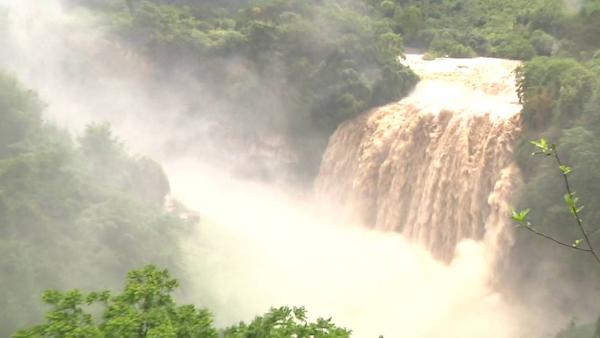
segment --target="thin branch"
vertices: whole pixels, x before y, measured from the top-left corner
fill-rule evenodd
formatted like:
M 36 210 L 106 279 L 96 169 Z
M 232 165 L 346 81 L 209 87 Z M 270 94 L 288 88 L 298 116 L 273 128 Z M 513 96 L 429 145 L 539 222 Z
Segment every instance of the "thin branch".
M 593 251 L 590 249 L 586 249 L 575 246 L 569 244 L 556 239 L 550 236 L 540 232 L 528 226 L 524 226 L 524 228 L 537 235 L 544 238 L 549 240 L 555 243 L 569 248 L 572 249 L 590 253 Z
M 589 247 L 589 252 L 591 253 L 598 263 L 600 263 L 600 256 L 597 254 L 592 245 L 588 234 L 583 226 L 582 221 L 580 217 L 576 206 L 574 207 L 571 206 L 571 209 L 576 220 L 578 227 L 584 238 L 588 247 Z M 573 199 L 573 195 L 568 179 L 567 174 L 561 170 L 561 174 L 563 178 L 565 185 L 566 190 L 570 198 Z M 551 150 L 560 168 L 563 166 L 555 146 L 553 143 Z

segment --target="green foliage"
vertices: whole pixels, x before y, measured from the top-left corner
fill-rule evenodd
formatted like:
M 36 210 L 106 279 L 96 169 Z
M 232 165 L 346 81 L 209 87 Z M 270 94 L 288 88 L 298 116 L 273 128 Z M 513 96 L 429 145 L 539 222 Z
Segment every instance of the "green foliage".
M 590 300 L 598 297 L 597 283 L 600 278 L 600 270 L 597 266 L 597 260 L 589 248 L 600 248 L 600 237 L 597 229 L 600 219 L 600 214 L 596 208 L 590 206 L 598 205 L 600 189 L 598 181 L 600 146 L 598 135 L 576 122 L 574 127 L 561 130 L 557 142 L 560 146 L 561 163 L 552 165 L 552 161 L 537 161 L 522 168 L 526 177 L 526 183 L 519 198 L 519 205 L 529 209 L 513 212 L 513 219 L 523 228 L 540 236 L 532 238 L 526 231 L 516 231 L 516 241 L 509 257 L 511 268 L 506 273 L 513 276 L 517 293 L 524 292 L 535 286 L 537 281 L 549 278 L 561 281 L 546 284 L 545 289 L 554 295 L 552 301 L 558 304 L 569 304 L 570 314 L 588 318 L 590 313 L 579 312 L 591 305 L 593 309 L 597 304 Z M 555 156 L 557 147 L 542 139 L 534 142 L 535 150 L 534 154 L 544 157 Z M 587 337 L 574 333 L 578 330 L 569 330 L 560 337 Z M 556 244 L 560 244 L 573 250 L 556 250 Z M 571 190 L 565 194 L 565 179 L 567 179 Z M 582 234 L 581 228 L 585 230 L 588 238 Z M 581 201 L 585 201 L 586 209 Z
M 224 332 L 224 338 L 275 338 L 298 337 L 341 338 L 349 338 L 352 331 L 338 327 L 329 319 L 318 318 L 315 322 L 308 322 L 305 308 L 295 308 L 283 307 L 274 309 L 262 316 L 257 316 L 250 324 L 240 323 L 240 324 L 226 329 Z
M 524 232 L 517 232 L 516 241 L 509 259 L 512 270 L 505 272 L 516 277 L 513 285 L 518 290 L 527 289 L 528 282 L 554 278 L 562 280 L 561 285 L 548 284 L 548 293 L 556 295 L 552 300 L 559 304 L 570 304 L 570 315 L 590 317 L 584 309 L 588 306 L 596 307 L 596 303 L 588 300 L 600 296 L 597 287 L 600 275 L 593 258 L 580 255 L 581 249 L 586 250 L 588 246 L 581 233 L 573 224 L 573 213 L 581 216 L 583 228 L 590 232 L 590 243 L 597 248 L 600 244 L 600 233 L 594 230 L 600 222 L 600 214 L 595 206 L 600 202 L 600 164 L 597 160 L 600 156 L 600 101 L 599 64 L 594 55 L 600 44 L 598 37 L 598 19 L 594 6 L 595 0 L 580 2 L 581 8 L 564 8 L 562 3 L 551 3 L 525 12 L 517 18 L 520 25 L 528 26 L 522 36 L 528 36 L 537 54 L 547 56 L 534 58 L 517 71 L 519 96 L 523 104 L 524 132 L 515 152 L 526 182 L 520 193 L 518 204 L 532 210 L 520 224 L 555 238 L 563 239 L 564 243 L 577 250 L 555 250 L 553 244 L 541 238 L 533 240 Z M 564 163 L 557 168 L 552 166 L 546 161 L 532 161 L 527 158 L 531 152 L 528 140 L 543 135 L 554 139 L 559 146 Z M 561 188 L 561 177 L 566 175 L 573 188 L 573 193 L 560 198 L 564 193 Z M 579 336 L 575 329 L 563 331 L 564 337 Z M 548 153 L 541 144 L 536 144 L 538 153 Z M 587 207 L 583 208 L 580 201 L 585 201 Z
M 553 124 L 559 127 L 568 127 L 583 114 L 585 105 L 593 95 L 594 85 L 593 74 L 583 65 L 573 59 L 538 57 L 527 63 L 518 70 L 518 79 L 519 97 L 524 106 L 523 111 L 524 121 L 529 129 L 542 130 Z
M 531 17 L 542 11 L 547 11 L 549 15 L 561 16 L 563 12 L 560 0 L 544 1 L 539 0 L 533 1 L 513 0 L 505 1 L 501 3 L 487 0 L 451 0 L 429 1 L 408 1 L 396 1 L 396 6 L 393 21 L 395 31 L 402 34 L 410 45 L 427 49 L 431 53 L 439 56 L 470 57 L 477 55 L 504 57 L 514 59 L 529 59 L 536 55 L 536 49 L 533 43 L 533 31 L 540 28 L 535 26 Z M 548 46 L 540 43 L 540 32 L 535 35 L 535 43 L 540 46 L 542 52 L 548 52 L 542 48 Z M 380 6 L 382 13 L 387 16 L 391 7 Z M 541 41 L 547 43 L 548 39 Z
M 530 213 L 531 209 L 526 209 L 519 211 L 514 211 L 513 209 L 512 215 L 512 219 L 517 222 L 521 224 L 525 223 L 527 219 L 527 215 Z
M 384 16 L 388 17 L 392 17 L 394 14 L 396 9 L 396 5 L 393 1 L 387 0 L 380 2 L 380 9 L 384 15 Z
M 50 289 L 44 293 L 43 300 L 51 308 L 46 314 L 44 323 L 17 332 L 14 338 L 52 338 L 56 337 L 73 338 L 108 338 L 112 337 L 151 338 L 215 338 L 219 337 L 232 338 L 283 338 L 294 337 L 349 338 L 352 331 L 337 326 L 329 319 L 318 318 L 315 322 L 309 322 L 305 308 L 283 307 L 271 310 L 262 316 L 258 316 L 249 324 L 241 323 L 223 330 L 220 334 L 213 326 L 212 315 L 207 309 L 198 309 L 192 305 L 177 306 L 171 295 L 178 286 L 177 280 L 172 279 L 168 271 L 159 269 L 151 264 L 141 269 L 129 271 L 124 291 L 116 295 L 107 291 L 84 294 L 78 290 L 62 292 Z
M 555 51 L 557 47 L 557 42 L 555 38 L 549 34 L 541 30 L 536 30 L 532 32 L 530 39 L 531 44 L 535 50 L 535 53 L 540 56 L 551 56 Z
M 330 135 L 340 123 L 378 105 L 398 100 L 407 94 L 417 82 L 416 74 L 400 64 L 398 59 L 403 53 L 403 39 L 390 17 L 396 14 L 396 5 L 391 1 L 368 4 L 361 1 L 349 1 L 340 6 L 337 1 L 261 0 L 224 5 L 218 2 L 142 0 L 134 1 L 135 10 L 131 12 L 124 6 L 101 6 L 94 2 L 79 0 L 84 4 L 101 13 L 114 38 L 149 56 L 168 77 L 183 64 L 186 74 L 196 74 L 199 81 L 207 83 L 205 96 L 224 99 L 228 112 L 234 116 L 231 127 L 241 129 L 240 134 L 276 129 L 289 136 L 290 144 L 302 157 L 299 162 L 316 164 L 311 170 L 316 171 L 324 145 Z M 407 23 L 401 27 L 409 34 L 423 25 L 419 8 L 403 12 Z M 189 111 L 200 112 L 206 109 L 192 107 Z M 311 146 L 316 143 L 322 148 L 315 151 Z
M 69 291 L 64 293 L 53 290 L 44 292 L 43 298 L 44 302 L 53 307 L 46 315 L 47 323 L 30 329 L 30 330 L 19 332 L 13 336 L 17 338 L 32 337 L 64 337 L 68 338 L 89 337 L 101 337 L 100 330 L 97 328 L 91 315 L 84 312 L 82 306 L 93 302 L 95 297 L 92 295 L 86 297 L 78 290 Z
M 257 1 L 239 10 L 238 15 L 230 14 L 225 18 L 217 18 L 204 15 L 191 2 L 184 6 L 158 4 L 147 1 L 141 1 L 132 19 L 116 21 L 116 31 L 127 41 L 143 41 L 142 48 L 164 62 L 163 56 L 181 50 L 178 54 L 189 55 L 199 59 L 198 66 L 214 65 L 214 58 L 242 57 L 262 76 L 283 79 L 286 84 L 302 94 L 297 106 L 313 112 L 323 105 L 322 100 L 328 101 L 327 110 L 321 110 L 312 122 L 317 126 L 330 131 L 331 125 L 321 126 L 319 120 L 335 120 L 334 127 L 344 119 L 355 115 L 373 104 L 370 94 L 361 91 L 359 95 L 348 93 L 357 104 L 349 105 L 346 99 L 335 98 L 339 95 L 338 81 L 346 79 L 347 71 L 354 71 L 358 76 L 350 78 L 351 82 L 359 81 L 361 86 L 370 89 L 376 81 L 384 81 L 384 67 L 398 63 L 397 58 L 403 53 L 402 38 L 384 21 L 379 21 L 351 7 L 338 6 L 328 2 L 310 4 L 305 1 Z M 387 100 L 395 100 L 416 82 L 415 76 L 405 70 L 402 91 L 396 90 L 399 94 Z M 226 74 L 227 69 L 206 67 L 211 77 L 226 79 L 231 77 Z M 233 83 L 225 82 L 221 84 L 230 91 Z M 127 17 L 126 13 L 116 12 L 112 16 Z M 325 92 L 331 95 L 324 99 L 318 97 Z M 230 24 L 223 28 L 222 22 L 231 20 Z M 328 31 L 328 35 L 321 35 L 322 31 Z M 282 65 L 275 70 L 272 65 Z M 290 113 L 302 115 L 302 111 Z M 371 71 L 380 68 L 379 73 Z M 331 115 L 324 118 L 319 115 Z
M 496 44 L 493 48 L 493 55 L 498 57 L 511 59 L 528 60 L 532 58 L 536 55 L 536 51 L 531 41 L 523 37 L 517 36 L 508 36 L 504 39 L 500 39 L 496 41 Z
M 599 229 L 586 230 L 583 226 L 583 220 L 581 216 L 584 206 L 579 204 L 579 198 L 572 189 L 569 177 L 573 170 L 573 168 L 563 163 L 559 156 L 557 148 L 555 144 L 549 144 L 543 137 L 538 141 L 530 141 L 537 149 L 531 155 L 542 155 L 547 157 L 551 157 L 555 160 L 563 180 L 565 193 L 564 196 L 564 201 L 569 211 L 573 217 L 579 233 L 583 238 L 574 240 L 571 245 L 565 241 L 538 231 L 533 227 L 527 216 L 530 212 L 530 208 L 522 211 L 513 211 L 512 215 L 512 219 L 518 223 L 519 227 L 523 227 L 539 236 L 543 237 L 561 245 L 589 253 L 600 263 L 600 257 L 596 247 L 592 243 L 591 236 L 589 236 Z M 585 241 L 586 248 L 580 248 Z
M 312 163 L 314 172 L 328 137 L 341 122 L 375 106 L 394 101 L 407 94 L 417 80 L 415 75 L 397 62 L 406 45 L 426 50 L 430 57 L 460 57 L 489 56 L 526 60 L 541 56 L 581 61 L 600 49 L 596 0 L 582 0 L 580 8 L 571 8 L 562 0 L 509 0 L 500 2 L 489 0 L 438 0 L 434 1 L 400 0 L 308 0 L 201 1 L 135 0 L 127 1 L 69 0 L 100 12 L 116 39 L 148 55 L 167 76 L 176 76 L 181 69 L 207 83 L 204 95 L 223 99 L 227 106 L 222 109 L 232 115 L 230 126 L 241 130 L 240 134 L 275 130 L 289 137 L 290 144 L 300 156 L 299 162 Z M 588 79 L 578 70 L 557 60 L 556 69 L 539 69 L 542 73 L 566 79 L 565 83 L 544 85 L 534 84 L 528 88 L 526 122 L 536 130 L 555 122 L 565 123 L 585 109 Z M 207 110 L 199 104 L 188 109 L 195 114 Z
M 408 42 L 417 42 L 419 37 L 419 33 L 425 26 L 425 17 L 422 9 L 414 5 L 403 8 L 399 7 L 395 8 L 395 12 L 393 18 L 396 30 L 400 32 L 402 36 L 406 38 Z
M 0 83 L 0 128 L 12 127 L 0 136 L 0 255 L 0 336 L 9 336 L 14 330 L 38 319 L 41 311 L 36 299 L 43 289 L 76 286 L 92 288 L 100 278 L 111 287 L 117 286 L 119 275 L 138 265 L 154 262 L 177 269 L 178 239 L 187 229 L 187 224 L 176 216 L 163 211 L 164 199 L 169 190 L 167 179 L 159 165 L 148 159 L 130 157 L 106 125 L 90 125 L 76 143 L 62 131 L 43 123 L 39 114 L 41 105 L 34 94 L 22 89 L 10 77 L 2 77 Z M 74 311 L 73 305 L 77 297 L 74 293 L 56 304 Z M 77 322 L 87 320 L 82 316 Z
M 528 60 L 536 56 L 550 56 L 558 54 L 577 58 L 582 50 L 588 51 L 600 48 L 600 29 L 597 24 L 600 20 L 600 13 L 596 0 L 581 0 L 581 7 L 578 11 L 568 7 L 573 5 L 560 0 L 509 0 L 500 2 L 487 0 L 449 0 L 427 1 L 405 0 L 407 1 L 382 1 L 377 8 L 383 17 L 391 17 L 395 32 L 402 34 L 410 46 L 423 48 L 438 56 L 470 57 L 475 55 L 499 57 L 513 59 Z
M 142 2 L 137 8 L 132 18 L 126 17 L 121 21 L 120 33 L 127 36 L 144 37 L 146 42 L 141 46 L 149 53 L 158 57 L 165 57 L 166 48 L 172 52 L 200 54 L 201 55 L 228 51 L 243 43 L 244 37 L 241 33 L 226 27 L 221 27 L 203 22 L 190 13 L 186 8 Z M 120 12 L 121 18 L 125 15 Z
M 107 337 L 200 338 L 215 338 L 219 335 L 212 325 L 212 316 L 207 310 L 197 309 L 192 305 L 177 306 L 171 295 L 178 285 L 177 281 L 171 278 L 168 272 L 151 265 L 129 272 L 125 289 L 119 294 L 114 296 L 108 291 L 90 293 L 86 295 L 77 290 L 62 292 L 51 290 L 45 292 L 42 300 L 52 308 L 45 314 L 46 322 L 18 332 L 14 338 L 24 338 L 62 337 L 69 338 Z M 93 313 L 101 312 L 94 306 L 102 308 L 101 318 L 94 318 Z
M 443 37 L 439 38 L 435 37 L 430 46 L 431 51 L 434 55 L 446 57 L 459 58 L 469 58 L 475 56 L 475 52 L 470 48 L 462 44 Z
M 80 153 L 85 163 L 87 171 L 94 177 L 102 177 L 105 181 L 102 188 L 131 193 L 140 197 L 147 202 L 152 202 L 160 207 L 164 202 L 164 197 L 168 194 L 170 189 L 168 180 L 162 169 L 158 163 L 148 158 L 131 158 L 126 152 L 122 143 L 113 135 L 109 124 L 93 124 L 87 126 L 82 136 L 78 138 L 80 146 Z

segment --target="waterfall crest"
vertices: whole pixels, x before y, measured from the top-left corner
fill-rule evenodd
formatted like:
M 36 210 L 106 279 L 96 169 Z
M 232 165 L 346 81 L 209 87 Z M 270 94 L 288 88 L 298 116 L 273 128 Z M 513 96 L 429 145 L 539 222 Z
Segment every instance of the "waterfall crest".
M 515 61 L 486 58 L 468 59 L 440 59 L 426 62 L 419 55 L 409 55 L 405 62 L 418 73 L 422 80 L 412 94 L 401 101 L 368 112 L 341 125 L 331 138 L 316 183 L 317 194 L 334 200 L 366 226 L 388 231 L 397 231 L 427 247 L 436 258 L 447 261 L 452 259 L 456 245 L 463 239 L 486 240 L 494 253 L 511 241 L 508 215 L 510 211 L 509 201 L 521 174 L 513 161 L 513 146 L 520 133 L 520 107 L 516 95 L 513 71 L 519 64 Z

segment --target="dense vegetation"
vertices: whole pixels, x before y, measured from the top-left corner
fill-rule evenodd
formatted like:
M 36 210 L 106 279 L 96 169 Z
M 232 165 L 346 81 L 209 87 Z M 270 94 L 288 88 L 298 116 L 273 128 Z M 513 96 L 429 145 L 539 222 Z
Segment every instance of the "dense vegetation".
M 302 0 L 237 2 L 203 1 L 129 1 L 107 1 L 79 0 L 72 2 L 86 5 L 101 13 L 101 17 L 113 37 L 147 56 L 164 71 L 164 76 L 179 76 L 182 67 L 199 81 L 206 83 L 202 95 L 225 105 L 217 114 L 232 116 L 227 125 L 238 128 L 236 134 L 266 134 L 275 133 L 286 136 L 299 156 L 299 171 L 315 174 L 328 137 L 338 124 L 368 109 L 403 97 L 416 83 L 416 75 L 397 61 L 403 52 L 403 40 L 388 20 L 384 20 L 373 6 L 359 1 L 338 1 Z M 202 114 L 215 109 L 200 102 L 190 107 L 190 114 Z
M 309 337 L 332 338 L 349 338 L 350 331 L 336 326 L 330 319 L 319 318 L 314 322 L 309 322 L 304 308 L 290 308 L 284 307 L 273 309 L 262 316 L 257 316 L 249 325 L 242 322 L 219 332 L 212 326 L 212 316 L 208 310 L 196 308 L 192 305 L 177 306 L 171 295 L 178 286 L 177 280 L 171 278 L 167 270 L 160 270 L 150 265 L 140 269 L 129 272 L 125 288 L 120 294 L 114 295 L 109 291 L 84 294 L 77 290 L 62 292 L 51 290 L 44 292 L 43 300 L 52 308 L 47 312 L 45 323 L 18 332 L 14 338 L 84 338 L 117 337 L 140 338 L 148 337 L 159 338 L 243 338 L 247 337 L 264 338 Z M 93 310 L 94 305 L 102 307 L 102 314 L 98 319 Z
M 432 56 L 448 55 L 454 57 L 489 56 L 524 60 L 528 60 L 536 56 L 546 56 L 594 51 L 594 45 L 598 46 L 600 33 L 597 23 L 600 17 L 597 11 L 598 1 L 569 2 L 558 0 L 535 0 L 531 1 L 513 0 L 502 1 L 484 0 L 388 0 L 384 1 L 370 0 L 374 5 L 378 4 L 381 12 L 391 20 L 395 32 L 402 35 L 407 45 L 421 48 L 428 51 Z
M 409 91 L 416 81 L 416 75 L 396 62 L 406 46 L 427 51 L 430 57 L 449 55 L 454 57 L 489 56 L 527 60 L 538 56 L 590 58 L 600 41 L 598 2 L 590 0 L 569 4 L 561 0 L 506 1 L 482 0 L 280 0 L 229 1 L 154 0 L 68 0 L 73 6 L 83 5 L 97 12 L 115 39 L 146 55 L 164 71 L 166 76 L 178 77 L 182 71 L 209 85 L 202 87 L 203 101 L 216 99 L 211 108 L 204 102 L 193 103 L 190 108 L 190 115 L 211 111 L 215 114 L 229 116 L 228 125 L 251 139 L 255 135 L 275 133 L 286 137 L 298 156 L 296 173 L 304 173 L 310 179 L 316 171 L 328 137 L 338 124 L 372 107 L 399 99 Z M 224 101 L 224 107 L 216 109 Z
M 163 211 L 163 200 L 169 189 L 168 182 L 159 165 L 149 159 L 130 157 L 106 125 L 92 125 L 74 142 L 64 131 L 42 122 L 40 113 L 43 106 L 33 93 L 23 89 L 8 75 L 0 74 L 0 271 L 0 336 L 6 337 L 16 329 L 39 319 L 41 310 L 38 299 L 44 289 L 78 287 L 86 289 L 95 289 L 100 279 L 106 287 L 116 287 L 122 276 L 129 270 L 151 262 L 169 267 L 177 271 L 179 234 L 186 230 L 187 224 L 174 215 Z
M 528 141 L 543 136 L 558 144 L 561 158 L 575 170 L 570 175 L 572 187 L 585 207 L 580 215 L 588 232 L 595 229 L 600 222 L 599 204 L 600 190 L 600 115 L 600 37 L 597 33 L 600 28 L 600 4 L 596 1 L 584 1 L 579 11 L 563 19 L 557 37 L 573 34 L 569 42 L 558 45 L 552 55 L 533 58 L 519 70 L 519 96 L 524 105 L 523 115 L 525 130 L 517 150 L 517 159 L 524 173 L 526 184 L 523 189 L 518 204 L 532 208 L 531 220 L 542 231 L 570 243 L 574 243 L 581 237 L 576 227 L 568 226 L 573 222 L 568 209 L 564 205 L 560 173 L 550 162 L 528 158 L 533 149 Z M 572 315 L 587 320 L 595 317 L 600 310 L 596 301 L 600 295 L 600 271 L 591 258 L 583 257 L 576 252 L 558 250 L 550 243 L 538 238 L 532 239 L 528 234 L 517 232 L 517 241 L 511 254 L 512 270 L 507 273 L 518 277 L 513 280 L 516 291 L 527 292 L 527 281 L 556 280 L 544 286 L 554 295 L 553 304 L 571 309 L 591 309 L 592 313 L 574 310 Z M 595 246 L 600 245 L 600 237 L 596 231 L 590 238 Z M 564 332 L 563 337 L 585 337 L 587 335 Z

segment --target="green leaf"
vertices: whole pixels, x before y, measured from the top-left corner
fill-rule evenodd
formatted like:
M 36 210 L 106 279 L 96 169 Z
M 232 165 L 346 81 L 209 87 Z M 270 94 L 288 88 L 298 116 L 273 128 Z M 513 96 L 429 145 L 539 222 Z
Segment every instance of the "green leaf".
M 572 194 L 567 193 L 567 194 L 564 195 L 564 200 L 568 207 L 572 209 L 575 208 L 576 208 L 576 198 L 574 198 Z
M 530 211 L 530 208 L 519 211 L 512 210 L 512 218 L 513 220 L 518 222 L 521 223 L 525 222 Z
M 566 165 L 561 165 L 560 168 L 560 170 L 563 175 L 567 175 L 572 172 L 572 168 Z
M 548 154 L 550 151 L 549 146 L 547 142 L 544 138 L 542 138 L 538 141 L 530 141 L 530 143 L 537 147 L 543 154 Z

